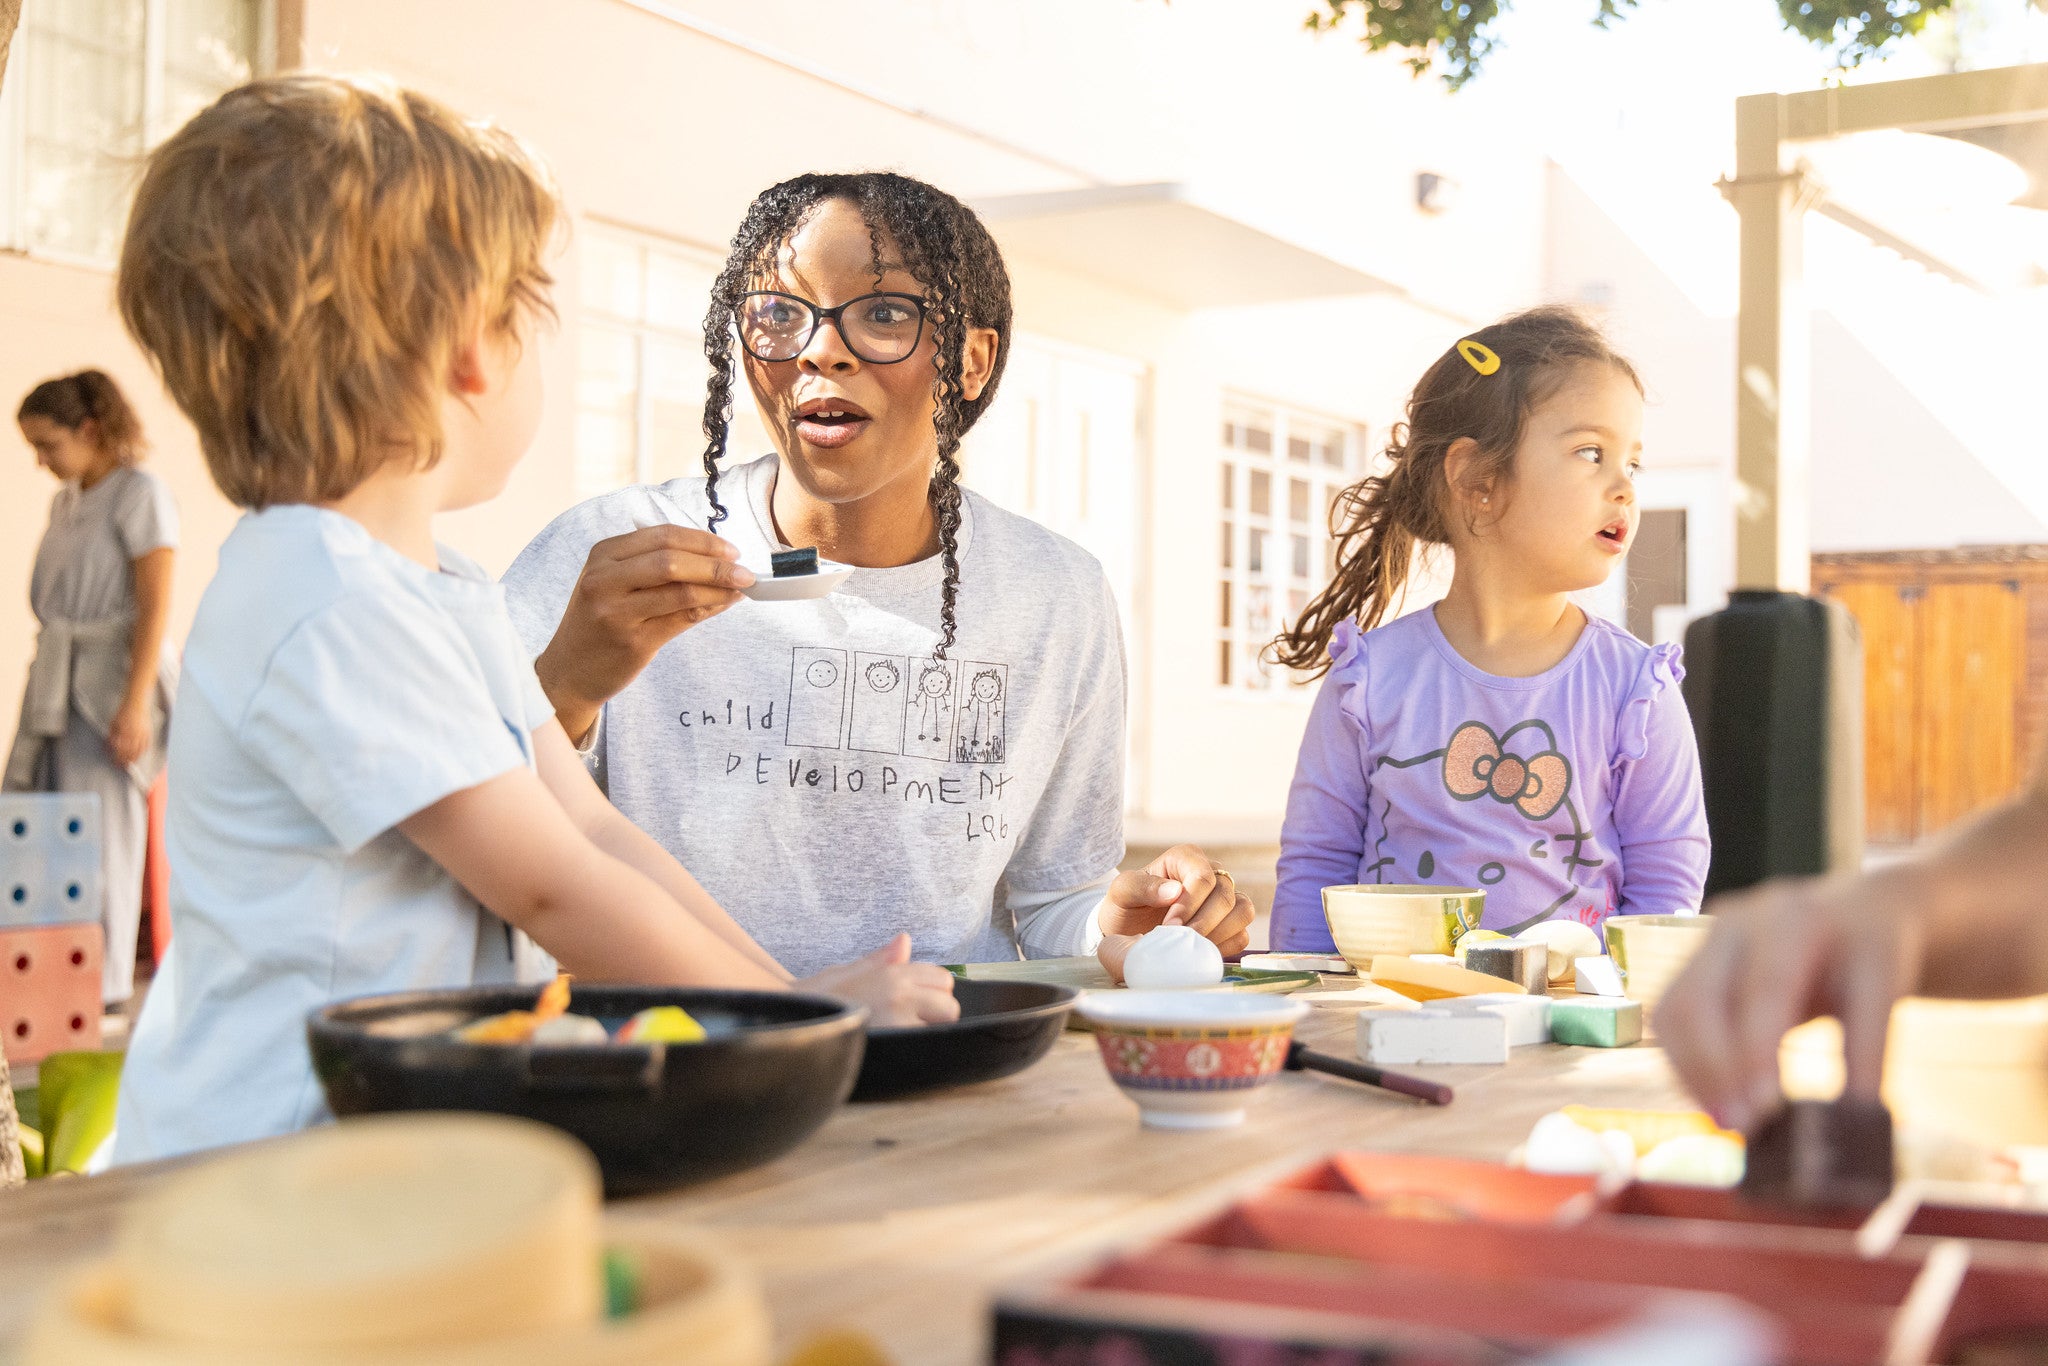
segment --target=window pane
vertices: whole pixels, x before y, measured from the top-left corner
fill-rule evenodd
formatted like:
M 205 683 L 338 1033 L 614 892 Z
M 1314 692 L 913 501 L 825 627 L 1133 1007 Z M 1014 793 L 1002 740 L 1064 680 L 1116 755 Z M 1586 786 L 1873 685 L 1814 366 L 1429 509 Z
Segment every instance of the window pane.
M 1311 457 L 1312 443 L 1305 437 L 1295 435 L 1289 437 L 1288 446 L 1288 455 L 1290 460 L 1305 463 L 1309 461 Z
M 1247 568 L 1249 573 L 1256 575 L 1264 572 L 1264 549 L 1267 532 L 1256 528 L 1248 528 L 1248 539 Z
M 697 343 L 650 336 L 645 341 L 647 366 L 645 380 L 648 398 L 646 443 L 649 462 L 644 477 L 653 482 L 661 482 L 690 473 L 701 473 L 701 458 L 704 448 L 701 425 L 708 368 Z
M 1273 440 L 1271 431 L 1261 427 L 1253 427 L 1244 430 L 1242 444 L 1247 449 L 1255 452 L 1271 453 Z
M 142 152 L 144 0 L 59 0 L 26 7 L 15 50 L 25 88 L 23 228 L 29 247 L 102 259 L 114 256 L 136 157 Z
M 1231 447 L 1237 445 L 1237 427 L 1227 418 L 1222 425 L 1222 442 L 1225 447 Z
M 1298 579 L 1306 579 L 1310 571 L 1311 549 L 1309 537 L 1302 535 L 1292 535 L 1291 539 L 1293 576 Z
M 713 269 L 681 255 L 656 248 L 647 252 L 647 321 L 658 327 L 700 334 L 709 305 L 711 286 L 715 277 Z
M 258 36 L 258 21 L 256 0 L 165 0 L 165 84 L 163 105 L 150 132 L 152 144 L 177 129 L 224 91 L 247 81 L 252 75 Z
M 1220 506 L 1226 511 L 1232 510 L 1234 506 L 1234 487 L 1235 467 L 1226 461 L 1221 468 Z
M 1309 594 L 1305 589 L 1291 589 L 1288 595 L 1288 623 L 1298 623 L 1305 612 L 1309 601 Z
M 624 321 L 638 321 L 641 316 L 644 277 L 643 250 L 635 244 L 591 231 L 582 238 L 580 296 L 585 308 Z
M 1221 610 L 1220 625 L 1227 630 L 1232 625 L 1232 584 L 1227 580 L 1220 582 L 1221 594 Z
M 1220 564 L 1223 569 L 1233 568 L 1233 555 L 1234 529 L 1231 523 L 1225 522 L 1221 524 Z
M 1226 639 L 1220 642 L 1219 683 L 1227 687 L 1232 683 L 1232 667 L 1233 645 L 1230 640 Z
M 638 377 L 634 338 L 625 332 L 586 326 L 580 334 L 577 397 L 576 487 L 581 497 L 635 482 L 635 450 L 638 438 L 636 416 Z
M 1255 516 L 1269 516 L 1271 511 L 1271 475 L 1265 471 L 1255 469 L 1249 472 L 1249 512 Z
M 1311 487 L 1308 482 L 1300 479 L 1289 479 L 1289 513 L 1290 521 L 1297 524 L 1304 524 L 1308 522 L 1311 502 Z

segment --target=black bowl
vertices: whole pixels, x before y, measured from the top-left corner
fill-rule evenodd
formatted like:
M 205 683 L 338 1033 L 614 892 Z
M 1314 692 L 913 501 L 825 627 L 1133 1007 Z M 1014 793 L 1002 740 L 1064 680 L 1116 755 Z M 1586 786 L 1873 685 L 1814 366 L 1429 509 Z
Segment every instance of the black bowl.
M 852 1097 L 854 1101 L 888 1100 L 1000 1078 L 1024 1070 L 1044 1056 L 1060 1036 L 1079 993 L 1075 988 L 1041 983 L 961 979 L 954 984 L 962 1016 L 951 1023 L 912 1027 L 873 1028 L 868 1031 L 866 1053 Z
M 314 1066 L 336 1116 L 404 1110 L 472 1110 L 524 1116 L 561 1128 L 587 1145 L 599 1161 L 608 1195 L 641 1192 L 707 1180 L 771 1161 L 807 1139 L 847 1097 L 861 1065 L 866 1009 L 823 996 L 731 990 L 577 986 L 571 1008 L 614 1027 L 643 1008 L 681 1005 L 711 1036 L 700 1043 L 531 1046 L 464 1043 L 447 1032 L 479 1017 L 534 1006 L 535 988 L 502 987 L 425 991 L 356 998 L 327 1006 L 308 1016 L 308 1039 Z

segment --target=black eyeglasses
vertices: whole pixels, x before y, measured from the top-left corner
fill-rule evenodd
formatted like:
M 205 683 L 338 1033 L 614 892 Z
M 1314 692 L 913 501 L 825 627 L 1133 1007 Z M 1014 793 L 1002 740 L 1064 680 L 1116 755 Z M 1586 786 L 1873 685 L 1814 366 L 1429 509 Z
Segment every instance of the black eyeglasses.
M 874 292 L 826 309 L 799 296 L 777 292 L 751 292 L 742 296 L 737 328 L 743 349 L 757 360 L 774 363 L 793 360 L 805 350 L 821 326 L 833 322 L 848 350 L 865 363 L 883 365 L 901 362 L 914 353 L 920 341 L 925 318 L 924 301 L 913 295 Z

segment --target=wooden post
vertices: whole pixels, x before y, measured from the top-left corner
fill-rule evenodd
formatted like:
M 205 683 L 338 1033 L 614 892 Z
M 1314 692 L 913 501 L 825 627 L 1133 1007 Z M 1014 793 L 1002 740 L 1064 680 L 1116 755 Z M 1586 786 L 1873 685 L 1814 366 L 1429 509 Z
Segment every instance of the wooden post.
M 1809 584 L 1810 326 L 1803 282 L 1803 218 L 1814 197 L 1814 186 L 1802 166 L 1784 166 L 1784 97 L 1769 93 L 1738 99 L 1736 178 L 1724 185 L 1740 219 L 1740 297 L 1737 323 L 1736 410 L 1737 468 L 1736 587 L 1806 592 Z
M 12 40 L 17 29 L 22 7 L 22 0 L 0 0 L 0 81 L 4 81 L 5 73 Z

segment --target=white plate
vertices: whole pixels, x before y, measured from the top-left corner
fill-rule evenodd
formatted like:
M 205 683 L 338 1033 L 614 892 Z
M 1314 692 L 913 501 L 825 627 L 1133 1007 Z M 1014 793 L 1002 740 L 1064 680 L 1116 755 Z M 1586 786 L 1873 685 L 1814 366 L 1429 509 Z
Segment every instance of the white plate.
M 746 597 L 758 601 L 790 601 L 822 598 L 837 589 L 853 571 L 853 567 L 820 558 L 817 573 L 775 578 L 771 567 L 749 563 L 744 565 L 755 574 L 755 584 L 740 590 Z

